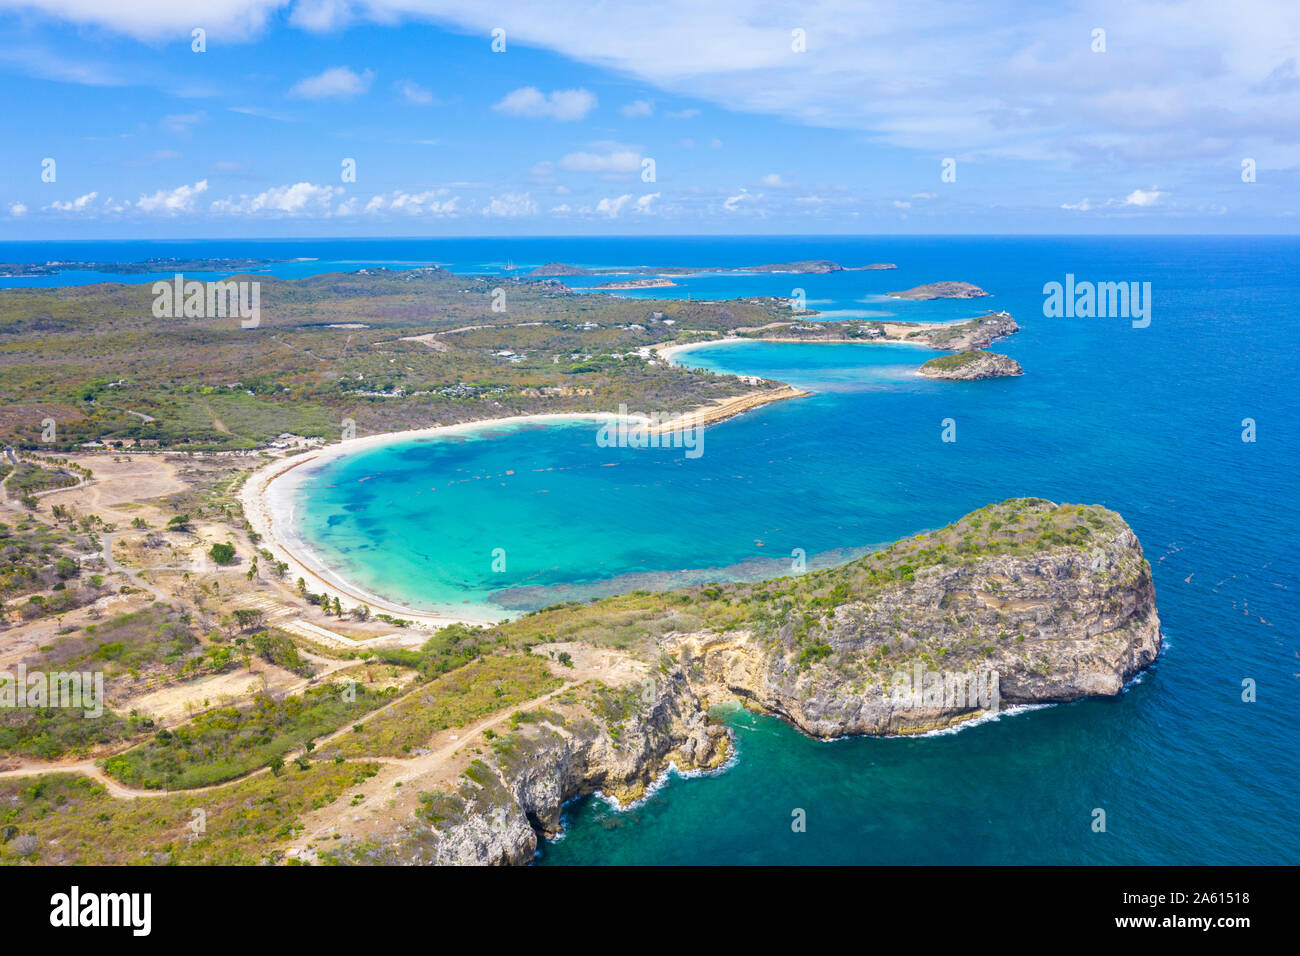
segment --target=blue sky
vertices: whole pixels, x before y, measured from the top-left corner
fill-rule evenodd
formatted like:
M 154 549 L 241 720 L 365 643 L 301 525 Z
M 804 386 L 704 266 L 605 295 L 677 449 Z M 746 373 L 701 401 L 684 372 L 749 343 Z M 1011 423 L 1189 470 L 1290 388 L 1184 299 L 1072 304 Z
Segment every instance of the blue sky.
M 0 74 L 6 114 L 0 145 L 0 239 L 135 237 L 841 233 L 1295 233 L 1300 206 L 1300 3 L 1286 2 L 1037 4 L 900 2 L 633 3 L 351 0 L 0 0 Z M 193 29 L 205 30 L 206 51 L 194 52 Z M 493 52 L 493 30 L 504 30 L 505 52 Z M 345 160 L 355 160 L 355 181 L 343 178 Z

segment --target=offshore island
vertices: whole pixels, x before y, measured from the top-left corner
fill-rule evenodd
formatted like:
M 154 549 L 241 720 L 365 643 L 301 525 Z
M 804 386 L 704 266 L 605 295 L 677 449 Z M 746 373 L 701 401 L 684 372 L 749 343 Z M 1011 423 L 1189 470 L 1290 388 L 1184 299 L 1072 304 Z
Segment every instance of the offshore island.
M 155 320 L 148 284 L 0 291 L 0 332 L 24 337 L 24 350 L 5 352 L 0 428 L 8 448 L 0 468 L 0 542 L 4 547 L 0 671 L 104 671 L 104 718 L 91 721 L 67 710 L 10 708 L 0 712 L 0 793 L 9 808 L 0 862 L 73 863 L 319 862 L 524 863 L 559 829 L 564 802 L 596 790 L 623 802 L 640 799 L 665 772 L 722 768 L 733 753 L 731 738 L 709 709 L 735 703 L 778 716 L 811 737 L 920 734 L 988 717 L 993 709 L 1115 695 L 1159 654 L 1161 639 L 1150 566 L 1124 518 L 1100 506 L 1011 498 L 838 566 L 752 583 L 724 583 L 563 603 L 496 624 L 418 614 L 340 582 L 285 545 L 273 489 L 302 465 L 423 430 L 478 427 L 489 421 L 606 415 L 620 403 L 719 420 L 804 393 L 782 382 L 715 375 L 672 362 L 679 350 L 725 341 L 910 343 L 952 353 L 935 360 L 948 378 L 1017 374 L 985 347 L 1019 328 L 1005 311 L 942 324 L 867 320 L 817 321 L 780 299 L 650 300 L 571 291 L 551 277 L 465 277 L 434 269 L 373 269 L 288 281 L 263 277 L 261 326 L 241 329 L 238 318 Z M 995 704 L 968 691 L 996 673 Z M 755 269 L 824 272 L 821 260 Z M 195 806 L 207 813 L 207 831 L 195 839 L 189 828 Z M 493 291 L 504 287 L 508 310 L 492 310 Z M 911 693 L 899 694 L 899 676 L 916 675 Z M 360 437 L 338 442 L 345 419 Z

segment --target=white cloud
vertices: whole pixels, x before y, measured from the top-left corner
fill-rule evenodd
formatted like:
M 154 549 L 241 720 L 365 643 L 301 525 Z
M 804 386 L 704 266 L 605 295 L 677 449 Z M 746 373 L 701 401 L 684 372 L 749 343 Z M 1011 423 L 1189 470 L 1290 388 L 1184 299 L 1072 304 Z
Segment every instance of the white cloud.
M 895 209 L 906 210 L 911 208 L 912 204 L 910 201 L 906 201 L 894 200 L 892 204 Z
M 397 189 L 389 194 L 374 195 L 363 205 L 358 197 L 351 197 L 337 206 L 334 214 L 343 216 L 356 215 L 375 215 L 390 213 L 418 216 L 451 217 L 461 213 L 459 196 L 452 196 L 448 188 L 439 188 L 411 194 Z
M 726 210 L 733 212 L 738 210 L 743 203 L 748 203 L 756 201 L 763 194 L 750 194 L 747 189 L 742 187 L 738 193 L 730 197 L 724 201 L 723 205 Z
M 296 0 L 289 18 L 292 24 L 308 31 L 320 33 L 327 32 L 346 26 L 353 18 L 352 3 L 347 0 Z
M 493 106 L 494 110 L 510 115 L 536 119 L 547 118 L 563 121 L 581 120 L 597 105 L 596 96 L 585 89 L 557 90 L 547 95 L 533 86 L 515 89 Z
M 634 205 L 634 212 L 642 214 L 648 214 L 652 212 L 652 205 L 660 196 L 659 192 L 644 195 L 638 198 Z
M 28 211 L 28 207 L 21 202 L 14 202 L 9 205 L 9 215 L 14 218 L 20 218 L 26 215 Z
M 795 199 L 795 203 L 802 205 L 816 206 L 824 204 L 827 200 L 823 197 L 816 195 L 808 195 L 810 196 L 798 197 Z
M 600 200 L 595 208 L 595 212 L 612 218 L 616 218 L 624 206 L 633 199 L 632 194 L 625 194 L 620 196 L 611 198 L 604 198 Z
M 208 181 L 200 180 L 191 186 L 183 185 L 170 190 L 159 190 L 149 195 L 142 195 L 136 203 L 136 208 L 145 213 L 156 213 L 168 216 L 193 212 L 195 199 L 208 190 Z
M 374 78 L 373 70 L 368 69 L 358 73 L 345 66 L 328 68 L 319 74 L 302 79 L 289 90 L 289 96 L 304 99 L 349 99 L 366 92 L 370 87 Z
M 631 118 L 642 118 L 651 116 L 654 112 L 654 102 L 644 99 L 639 99 L 625 105 L 620 108 L 621 113 L 626 117 Z
M 318 185 L 307 182 L 300 182 L 296 184 L 275 187 L 254 195 L 243 195 L 237 200 L 230 199 L 214 201 L 211 205 L 211 212 L 221 214 L 251 216 L 259 215 L 280 216 L 330 216 L 333 199 L 343 193 L 342 187 Z
M 909 198 L 916 200 L 932 200 L 937 198 L 937 194 L 932 192 L 919 192 L 914 194 Z
M 774 188 L 778 188 L 787 185 L 783 180 L 779 173 L 769 173 L 762 177 L 762 181 L 763 185 Z
M 640 148 L 610 143 L 603 143 L 592 146 L 600 152 L 582 151 L 566 154 L 559 162 L 560 168 L 574 172 L 609 174 L 622 174 L 640 171 L 642 159 Z
M 513 193 L 493 197 L 483 209 L 483 215 L 491 217 L 512 218 L 535 215 L 538 211 L 537 205 L 528 193 Z
M 1128 195 L 1124 201 L 1125 205 L 1144 207 L 1155 205 L 1167 193 L 1156 190 L 1149 190 L 1135 189 Z
M 53 201 L 43 209 L 61 212 L 81 213 L 91 211 L 93 203 L 99 194 L 96 190 L 69 201 Z
M 689 108 L 678 111 L 671 111 L 665 114 L 670 118 L 677 119 L 691 119 L 700 115 L 701 110 L 693 108 Z
M 1081 212 L 1087 212 L 1097 208 L 1111 208 L 1135 207 L 1144 208 L 1154 206 L 1168 193 L 1153 188 L 1150 190 L 1134 189 L 1123 200 L 1112 198 L 1098 205 L 1085 198 L 1076 203 L 1067 203 L 1060 205 L 1062 209 Z
M 404 80 L 395 85 L 398 91 L 409 104 L 424 106 L 432 105 L 434 101 L 432 92 L 411 80 Z

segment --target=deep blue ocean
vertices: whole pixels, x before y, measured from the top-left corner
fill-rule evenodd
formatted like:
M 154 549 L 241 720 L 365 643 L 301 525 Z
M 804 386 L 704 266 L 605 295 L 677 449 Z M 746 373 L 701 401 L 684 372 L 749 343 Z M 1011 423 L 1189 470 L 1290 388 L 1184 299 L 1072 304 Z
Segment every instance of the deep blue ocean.
M 847 559 L 864 548 L 942 525 L 989 502 L 1023 494 L 1113 507 L 1134 527 L 1152 564 L 1166 643 L 1158 663 L 1120 697 L 1031 710 L 957 732 L 919 739 L 807 740 L 775 719 L 730 711 L 739 757 L 722 774 L 669 781 L 645 803 L 621 813 L 592 798 L 571 805 L 564 839 L 545 845 L 541 863 L 1148 863 L 1300 863 L 1300 675 L 1298 511 L 1300 240 L 1289 238 L 802 238 L 556 239 L 0 244 L 0 261 L 254 255 L 316 258 L 270 267 L 284 277 L 375 264 L 443 264 L 454 271 L 492 273 L 554 261 L 591 265 L 749 265 L 819 257 L 850 265 L 894 261 L 898 270 L 809 276 L 719 273 L 645 295 L 713 298 L 805 292 L 810 306 L 832 317 L 863 315 L 936 322 L 1004 308 L 1023 331 L 992 346 L 1022 363 L 1024 377 L 968 383 L 928 382 L 912 373 L 932 352 L 905 347 L 731 344 L 684 354 L 682 361 L 720 371 L 777 377 L 815 392 L 708 428 L 702 453 L 597 447 L 595 424 L 499 429 L 453 439 L 395 445 L 338 461 L 303 485 L 301 534 L 359 585 L 420 606 L 503 613 L 612 590 L 785 573 L 795 548 L 816 564 Z M 1151 282 L 1151 325 L 1135 329 L 1127 318 L 1045 318 L 1043 286 L 1071 274 L 1081 280 Z M 972 282 L 994 293 L 989 299 L 921 303 L 890 299 L 884 293 L 943 278 Z M 68 274 L 55 280 L 0 280 L 4 286 L 82 281 Z M 957 442 L 940 442 L 942 420 L 955 420 Z M 807 832 L 791 831 L 794 810 L 806 811 Z M 1094 809 L 1106 810 L 1107 832 L 1093 832 Z M 1254 681 L 1258 700 L 1242 702 L 1244 680 Z M 1243 442 L 1243 419 L 1253 419 L 1257 440 Z M 496 548 L 506 555 L 505 571 L 492 570 Z

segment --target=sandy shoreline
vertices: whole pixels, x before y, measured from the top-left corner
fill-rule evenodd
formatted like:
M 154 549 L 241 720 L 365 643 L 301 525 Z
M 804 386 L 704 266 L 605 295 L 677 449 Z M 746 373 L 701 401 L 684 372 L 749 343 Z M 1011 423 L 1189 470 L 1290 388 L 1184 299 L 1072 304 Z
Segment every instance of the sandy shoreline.
M 438 614 L 418 610 L 390 601 L 341 578 L 294 533 L 294 493 L 304 477 L 337 458 L 387 445 L 425 438 L 469 433 L 501 427 L 586 421 L 594 424 L 620 420 L 616 413 L 592 412 L 515 416 L 365 436 L 337 443 L 302 454 L 276 457 L 252 472 L 242 486 L 239 498 L 249 525 L 261 537 L 260 545 L 289 566 L 286 576 L 290 582 L 302 576 L 308 583 L 308 589 L 335 597 L 349 606 L 368 605 L 373 613 L 383 613 L 409 620 L 416 626 L 434 629 L 457 623 L 477 625 L 497 623 L 501 618 Z M 769 403 L 811 394 L 792 386 L 748 393 L 699 407 L 681 416 L 678 427 L 700 427 L 727 419 Z M 634 421 L 647 421 L 643 415 L 629 415 Z M 672 424 L 655 429 L 660 432 L 672 429 Z

